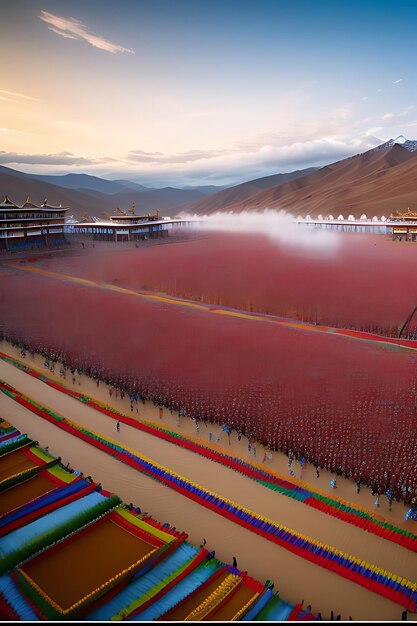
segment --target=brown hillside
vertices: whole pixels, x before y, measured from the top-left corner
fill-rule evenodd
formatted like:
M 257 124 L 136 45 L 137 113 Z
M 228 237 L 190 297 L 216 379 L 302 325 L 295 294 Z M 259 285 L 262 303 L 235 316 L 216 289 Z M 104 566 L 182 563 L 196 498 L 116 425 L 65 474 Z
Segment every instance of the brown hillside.
M 227 208 L 236 212 L 247 210 L 261 211 L 267 208 L 283 209 L 295 215 L 341 214 L 352 214 L 358 218 L 363 212 L 370 216 L 389 215 L 392 211 L 410 206 L 413 210 L 417 209 L 417 155 L 396 144 L 385 150 L 373 150 L 329 165 L 309 175 L 274 187 L 254 195 L 245 202 L 235 203 Z
M 190 202 L 185 205 L 180 207 L 181 211 L 185 212 L 201 214 L 207 214 L 214 211 L 223 210 L 229 210 L 229 206 L 248 201 L 248 199 L 264 190 L 280 185 L 288 181 L 301 179 L 310 173 L 316 171 L 317 168 L 309 168 L 304 170 L 299 170 L 284 174 L 278 174 L 248 181 L 223 190 L 195 202 Z

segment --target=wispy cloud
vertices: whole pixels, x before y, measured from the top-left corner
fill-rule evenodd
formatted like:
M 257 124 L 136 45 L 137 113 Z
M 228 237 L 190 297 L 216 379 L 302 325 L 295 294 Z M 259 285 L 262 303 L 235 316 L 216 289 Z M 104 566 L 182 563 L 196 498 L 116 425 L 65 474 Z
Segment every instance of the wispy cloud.
M 407 109 L 401 112 L 397 113 L 393 113 L 389 112 L 383 115 L 382 120 L 386 121 L 390 121 L 394 119 L 402 117 L 407 116 L 409 112 L 413 107 L 408 107 Z
M 98 162 L 94 160 L 76 156 L 69 152 L 64 152 L 57 154 L 22 154 L 11 152 L 0 151 L 0 163 L 7 164 L 18 164 L 41 165 L 65 165 L 69 166 L 78 165 L 93 165 Z M 17 133 L 22 131 L 13 131 Z
M 401 77 L 400 79 L 398 79 L 394 81 L 393 82 L 394 85 L 397 84 L 401 83 L 403 80 Z
M 381 126 L 375 126 L 377 127 L 372 127 L 367 130 L 365 134 L 365 137 L 368 137 L 376 135 L 378 133 L 383 130 L 383 127 Z
M 43 21 L 50 25 L 49 28 L 55 33 L 65 38 L 74 39 L 79 39 L 84 40 L 94 47 L 114 54 L 119 53 L 135 53 L 132 49 L 116 44 L 100 36 L 92 34 L 82 22 L 74 18 L 68 18 L 55 15 L 46 11 L 42 10 L 38 17 Z
M 8 133 L 23 134 L 32 134 L 28 132 L 10 128 L 4 127 L 0 127 L 0 132 Z
M 23 94 L 16 92 L 5 90 L 0 90 L 0 94 L 1 94 L 7 97 L 22 99 L 33 101 L 37 101 L 39 102 L 41 101 L 37 98 Z
M 221 151 L 207 150 L 192 150 L 185 152 L 169 155 L 158 152 L 149 153 L 141 150 L 136 150 L 128 152 L 128 160 L 140 163 L 160 163 L 158 164 L 166 163 L 181 164 L 189 163 L 206 159 L 211 159 L 227 152 L 226 150 Z
M 341 120 L 347 120 L 351 115 L 352 114 L 352 110 L 350 106 L 345 106 L 335 110 L 333 113 L 333 117 L 334 117 Z
M 58 29 L 51 26 L 50 25 L 49 30 L 65 38 L 76 40 L 78 38 L 74 35 L 70 34 L 63 31 L 58 30 Z

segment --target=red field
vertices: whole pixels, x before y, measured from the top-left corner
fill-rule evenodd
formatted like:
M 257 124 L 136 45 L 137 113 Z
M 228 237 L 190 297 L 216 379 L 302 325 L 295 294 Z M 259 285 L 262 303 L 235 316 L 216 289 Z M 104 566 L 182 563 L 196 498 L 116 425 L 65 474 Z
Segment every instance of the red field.
M 48 269 L 137 289 L 161 292 L 184 298 L 253 311 L 258 311 L 322 324 L 367 330 L 397 337 L 398 331 L 417 305 L 417 283 L 410 278 L 417 272 L 417 246 L 408 243 L 394 242 L 384 236 L 328 234 L 330 245 L 311 247 L 278 244 L 268 237 L 239 234 L 218 234 L 171 245 L 161 245 L 119 252 L 90 250 L 89 256 L 46 260 L 39 264 Z M 417 329 L 417 315 L 407 328 L 409 336 L 415 336 Z
M 21 341 L 50 355 L 62 356 L 70 366 L 82 369 L 166 406 L 185 409 L 188 414 L 230 425 L 275 448 L 293 452 L 325 467 L 348 474 L 357 473 L 360 478 L 382 492 L 389 486 L 408 500 L 417 492 L 417 421 L 416 412 L 417 352 L 334 335 L 284 328 L 265 322 L 251 321 L 163 303 L 13 270 L 0 275 L 1 330 L 4 335 Z M 123 265 L 131 254 L 122 253 Z M 159 250 L 169 250 L 170 246 L 158 246 Z M 241 284 L 248 278 L 244 271 Z

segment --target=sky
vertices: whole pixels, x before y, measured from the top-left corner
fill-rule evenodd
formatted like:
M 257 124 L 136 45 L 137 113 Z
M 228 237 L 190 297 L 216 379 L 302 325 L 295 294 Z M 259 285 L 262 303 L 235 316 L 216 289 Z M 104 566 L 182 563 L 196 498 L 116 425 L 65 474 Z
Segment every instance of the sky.
M 417 78 L 415 67 L 414 25 L 417 19 L 417 1 L 362 0 L 164 0 L 0 0 L 0 165 L 38 174 L 86 173 L 112 178 L 126 178 L 154 186 L 230 185 L 254 178 L 329 163 L 363 151 L 401 134 L 411 139 L 417 138 Z

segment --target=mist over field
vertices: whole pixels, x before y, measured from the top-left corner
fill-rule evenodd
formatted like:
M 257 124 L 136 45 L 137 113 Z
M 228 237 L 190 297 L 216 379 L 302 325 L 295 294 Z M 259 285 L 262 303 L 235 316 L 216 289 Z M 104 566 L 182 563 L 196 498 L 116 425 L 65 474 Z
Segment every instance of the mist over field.
M 229 213 L 220 211 L 206 215 L 191 215 L 183 214 L 184 219 L 192 219 L 197 220 L 193 227 L 203 231 L 225 233 L 256 235 L 262 235 L 284 247 L 296 247 L 301 255 L 327 256 L 335 254 L 339 244 L 339 239 L 334 232 L 311 228 L 307 229 L 294 222 L 294 216 L 283 210 L 276 210 L 268 209 L 261 212 L 249 211 L 244 211 L 237 213 Z

